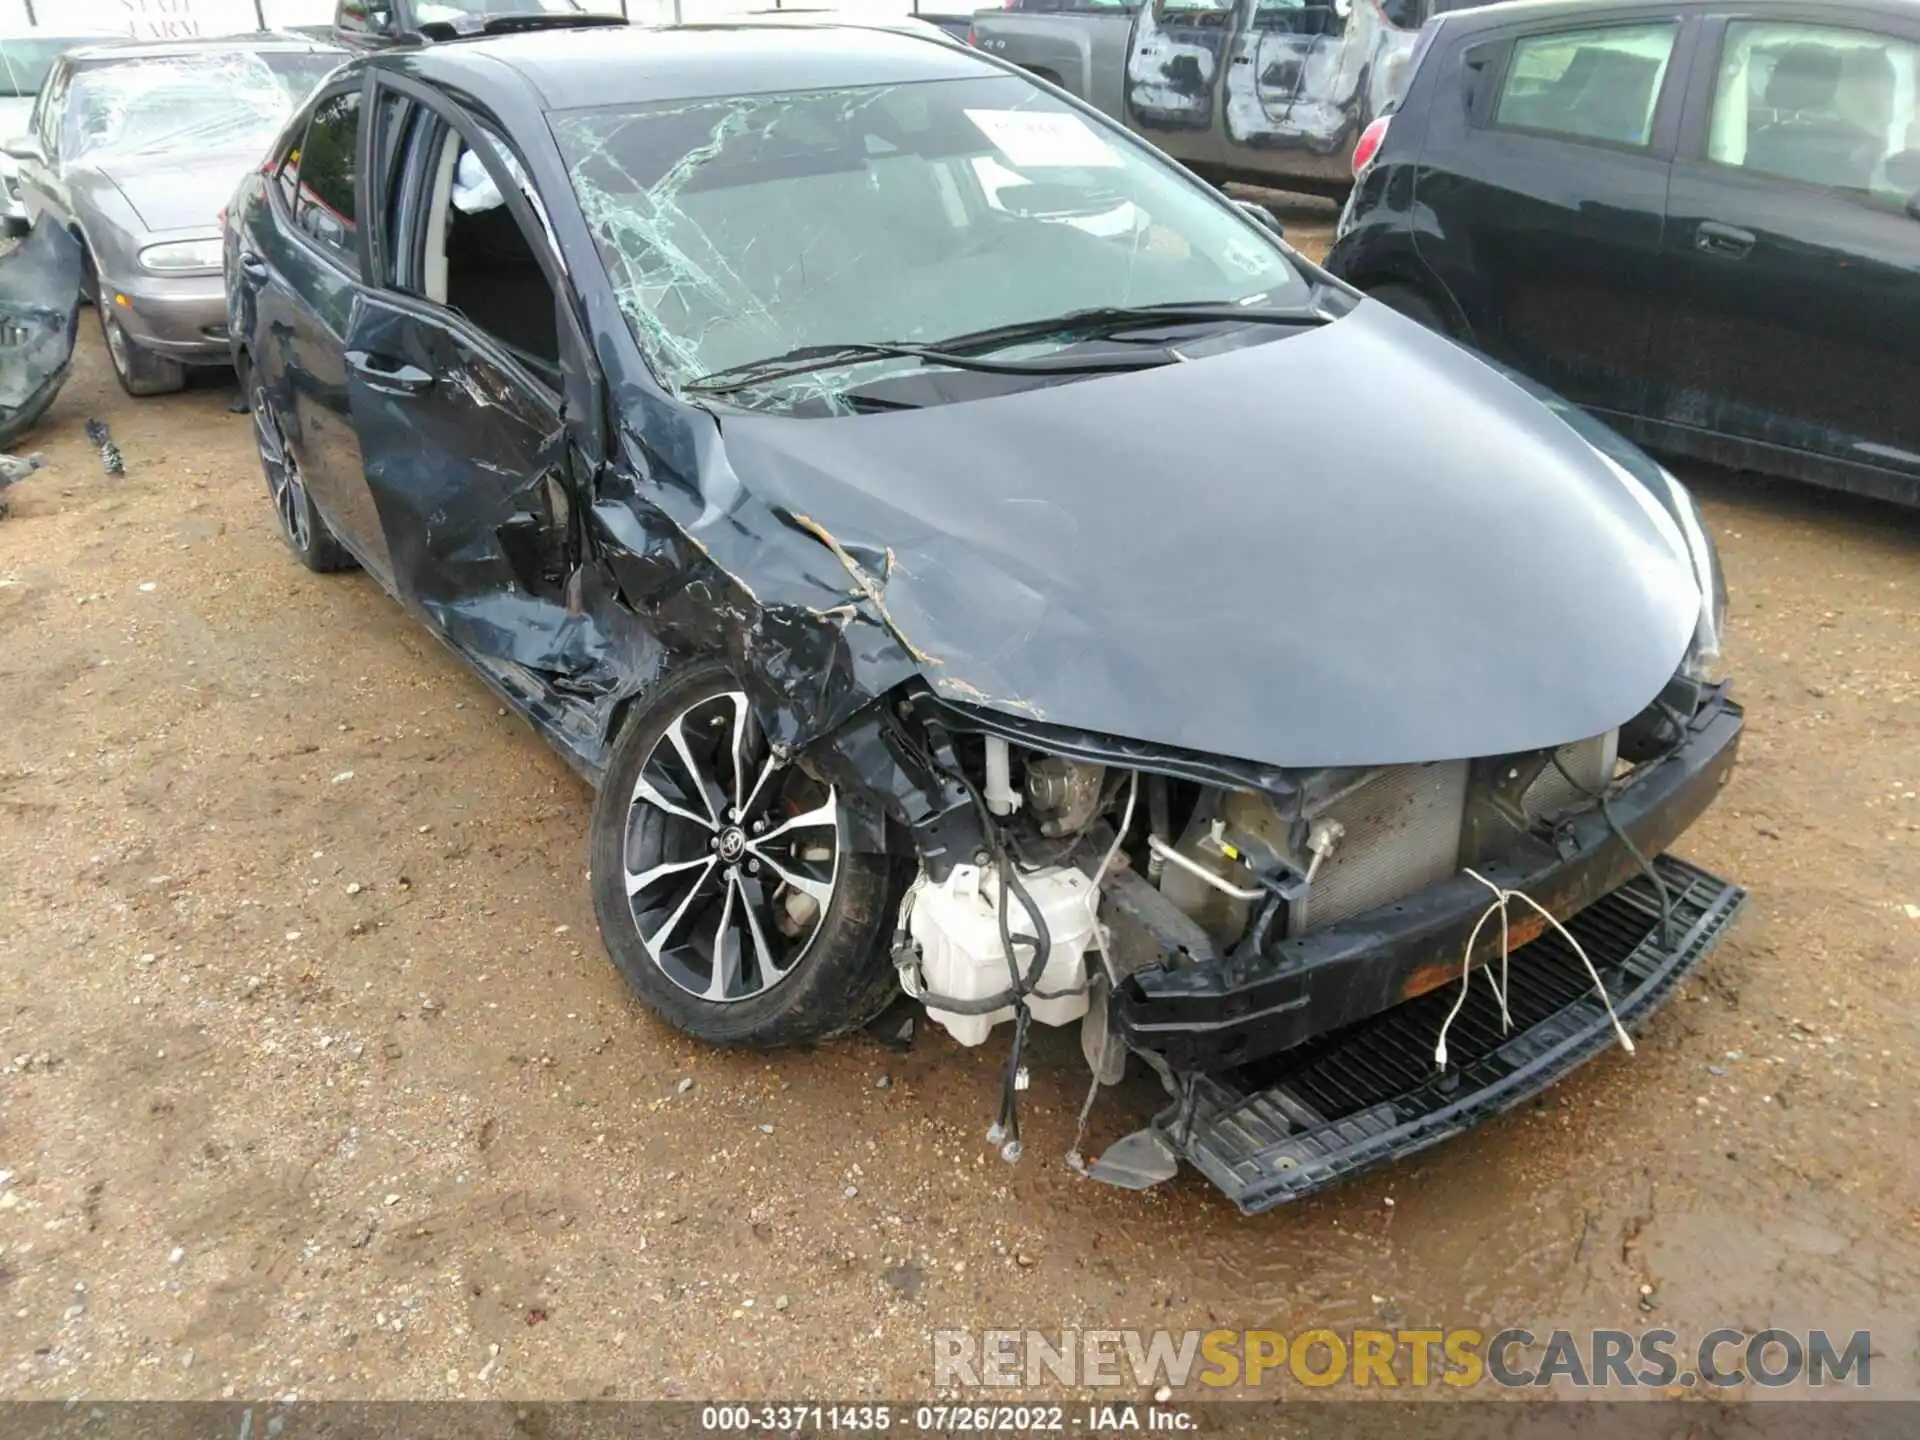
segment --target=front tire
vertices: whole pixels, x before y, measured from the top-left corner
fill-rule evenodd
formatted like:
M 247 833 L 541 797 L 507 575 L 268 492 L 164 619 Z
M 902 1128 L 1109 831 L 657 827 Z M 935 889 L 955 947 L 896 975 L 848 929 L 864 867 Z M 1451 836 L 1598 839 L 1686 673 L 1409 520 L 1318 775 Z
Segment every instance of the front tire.
M 176 392 L 184 388 L 186 381 L 185 366 L 144 349 L 131 339 L 104 299 L 97 298 L 95 303 L 111 365 L 122 389 L 130 396 L 143 398 Z
M 882 1010 L 897 988 L 882 940 L 890 895 L 890 868 L 886 856 L 855 853 L 849 843 L 849 822 L 832 787 L 773 757 L 740 689 L 723 663 L 702 661 L 683 670 L 641 701 L 623 725 L 595 806 L 590 837 L 590 884 L 604 944 L 633 994 L 671 1026 L 709 1043 L 759 1048 L 809 1044 L 855 1028 Z

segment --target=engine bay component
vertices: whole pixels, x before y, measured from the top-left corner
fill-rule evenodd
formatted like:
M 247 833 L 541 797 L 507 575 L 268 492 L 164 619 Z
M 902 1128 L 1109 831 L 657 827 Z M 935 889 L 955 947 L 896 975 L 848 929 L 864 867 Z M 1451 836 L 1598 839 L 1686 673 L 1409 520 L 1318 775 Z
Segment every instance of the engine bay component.
M 1029 755 L 1026 766 L 1025 792 L 1031 811 L 1038 818 L 1041 833 L 1049 838 L 1078 834 L 1091 822 L 1099 810 L 1106 770 L 1103 765 L 1081 763 L 1050 755 Z
M 919 986 L 929 1016 L 963 1045 L 978 1046 L 998 1023 L 1016 1018 L 1016 1004 L 1009 992 L 1023 989 L 1027 976 L 1016 985 L 1016 967 L 1027 964 L 1038 934 L 1020 899 L 1005 894 L 1000 876 L 995 870 L 961 864 L 940 884 L 921 882 L 909 893 L 907 930 L 919 950 Z M 1044 966 L 1022 998 L 1033 1019 L 1054 1027 L 1080 1019 L 1089 1010 L 1084 955 L 1094 939 L 1097 894 L 1089 877 L 1077 868 L 1055 866 L 1020 875 L 1020 881 L 1044 922 L 1048 941 Z M 1013 936 L 1018 955 L 1010 957 L 1003 936 Z M 942 1008 L 942 1000 L 979 1010 Z

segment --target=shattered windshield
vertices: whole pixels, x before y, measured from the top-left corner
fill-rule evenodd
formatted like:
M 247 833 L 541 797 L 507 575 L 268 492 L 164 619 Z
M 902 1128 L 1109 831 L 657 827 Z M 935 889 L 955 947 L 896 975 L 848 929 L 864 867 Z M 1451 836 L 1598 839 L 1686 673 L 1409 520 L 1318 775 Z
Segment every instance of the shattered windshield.
M 82 70 L 75 78 L 68 98 L 62 144 L 66 160 L 97 159 L 109 155 L 145 155 L 170 150 L 265 149 L 298 103 L 345 58 L 337 52 L 265 51 L 236 49 L 130 60 Z
M 705 98 L 557 114 L 552 126 L 626 319 L 655 372 L 670 386 L 806 347 L 878 341 L 923 343 L 1095 308 L 1203 302 L 1301 304 L 1307 284 L 1276 244 L 1226 202 L 1134 144 L 1017 77 L 994 76 L 829 90 Z

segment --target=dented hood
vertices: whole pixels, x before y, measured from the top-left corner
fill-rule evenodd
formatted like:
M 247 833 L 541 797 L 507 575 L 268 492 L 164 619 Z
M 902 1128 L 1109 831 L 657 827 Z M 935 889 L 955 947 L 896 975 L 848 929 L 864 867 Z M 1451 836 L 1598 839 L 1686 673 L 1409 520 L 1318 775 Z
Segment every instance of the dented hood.
M 728 462 L 746 490 L 874 563 L 888 617 L 930 682 L 946 697 L 1064 726 L 1282 766 L 1409 763 L 1538 749 L 1602 733 L 1641 712 L 1683 661 L 1702 603 L 1682 537 L 1660 500 L 1513 382 L 1460 349 L 1368 301 L 1345 318 L 1305 333 L 1183 364 L 907 412 L 828 420 L 728 414 L 720 426 Z M 820 577 L 846 577 L 823 544 Z

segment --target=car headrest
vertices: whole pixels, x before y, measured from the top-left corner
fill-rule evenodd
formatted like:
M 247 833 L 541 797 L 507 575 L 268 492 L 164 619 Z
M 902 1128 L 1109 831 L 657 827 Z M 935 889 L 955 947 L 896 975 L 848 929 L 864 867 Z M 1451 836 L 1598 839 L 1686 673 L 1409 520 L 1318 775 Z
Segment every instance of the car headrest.
M 1814 44 L 1795 44 L 1780 52 L 1767 83 L 1764 101 L 1769 108 L 1791 111 L 1814 110 L 1830 107 L 1834 102 L 1842 76 L 1842 59 L 1837 50 Z

